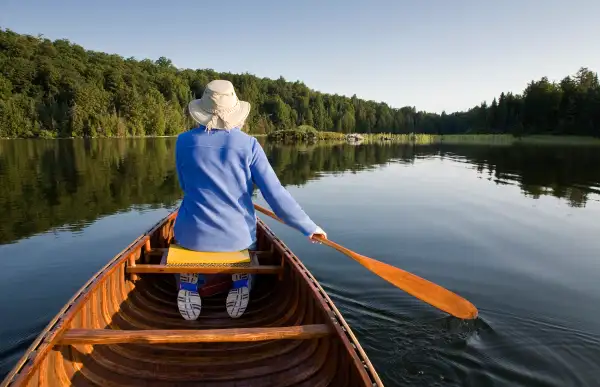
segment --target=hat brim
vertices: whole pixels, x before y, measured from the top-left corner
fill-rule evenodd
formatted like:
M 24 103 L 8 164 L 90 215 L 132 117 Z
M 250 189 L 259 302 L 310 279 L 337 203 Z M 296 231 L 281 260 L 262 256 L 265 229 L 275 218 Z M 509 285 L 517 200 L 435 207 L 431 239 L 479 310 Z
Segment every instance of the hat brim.
M 240 100 L 236 109 L 228 114 L 225 118 L 225 122 L 219 118 L 217 128 L 226 129 L 232 129 L 240 126 L 248 117 L 251 107 L 250 103 Z M 202 109 L 200 99 L 197 99 L 190 102 L 188 106 L 189 113 L 193 120 L 202 125 L 206 125 L 211 121 L 213 114 Z

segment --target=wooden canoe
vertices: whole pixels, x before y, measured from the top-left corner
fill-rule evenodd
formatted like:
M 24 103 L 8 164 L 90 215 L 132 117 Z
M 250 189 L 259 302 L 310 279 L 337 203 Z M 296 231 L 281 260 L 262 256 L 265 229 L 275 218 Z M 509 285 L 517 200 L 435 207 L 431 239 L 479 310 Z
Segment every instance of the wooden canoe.
M 1 386 L 61 386 L 65 385 L 106 386 L 312 386 L 384 386 L 350 328 L 321 286 L 302 263 L 262 221 L 258 220 L 258 235 L 257 256 L 261 265 L 247 268 L 193 268 L 194 272 L 229 274 L 231 270 L 255 273 L 259 275 L 252 290 L 250 304 L 242 318 L 230 319 L 225 308 L 225 296 L 217 283 L 213 288 L 213 295 L 203 298 L 202 313 L 197 321 L 186 321 L 177 313 L 175 277 L 171 273 L 183 269 L 161 266 L 160 260 L 173 237 L 174 212 L 137 239 L 89 280 L 46 327 L 3 381 Z

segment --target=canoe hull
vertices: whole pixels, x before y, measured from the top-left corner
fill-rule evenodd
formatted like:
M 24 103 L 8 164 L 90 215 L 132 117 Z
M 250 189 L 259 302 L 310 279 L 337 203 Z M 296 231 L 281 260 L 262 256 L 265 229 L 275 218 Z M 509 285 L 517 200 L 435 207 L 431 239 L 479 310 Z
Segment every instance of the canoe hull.
M 185 321 L 177 312 L 175 282 L 172 274 L 133 274 L 132 267 L 157 264 L 173 237 L 173 223 L 177 213 L 173 213 L 137 239 L 88 281 L 39 336 L 0 386 L 100 385 L 105 386 L 188 386 L 382 386 L 380 379 L 352 332 L 321 286 L 300 261 L 272 232 L 262 221 L 258 222 L 258 255 L 261 265 L 281 268 L 276 275 L 259 274 L 251 294 L 251 302 L 245 314 L 239 319 L 230 319 L 225 310 L 225 293 L 229 288 L 228 275 L 220 275 L 203 299 L 201 317 L 195 321 Z M 117 329 L 121 335 L 112 334 Z

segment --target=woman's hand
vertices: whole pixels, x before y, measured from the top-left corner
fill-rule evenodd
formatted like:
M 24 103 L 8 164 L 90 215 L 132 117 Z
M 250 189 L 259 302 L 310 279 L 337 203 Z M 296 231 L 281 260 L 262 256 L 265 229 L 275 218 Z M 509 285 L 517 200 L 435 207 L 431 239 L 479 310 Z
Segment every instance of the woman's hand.
M 327 235 L 324 231 L 324 230 L 319 227 L 317 227 L 317 229 L 309 236 L 309 240 L 313 243 L 320 243 L 318 239 L 319 237 L 325 239 L 327 239 Z

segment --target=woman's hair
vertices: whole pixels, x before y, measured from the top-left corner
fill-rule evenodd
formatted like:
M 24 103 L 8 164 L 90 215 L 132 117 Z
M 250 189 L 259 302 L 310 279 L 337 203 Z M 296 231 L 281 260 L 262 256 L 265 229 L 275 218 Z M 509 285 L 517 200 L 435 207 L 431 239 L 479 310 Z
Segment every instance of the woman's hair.
M 237 125 L 237 127 L 241 130 L 243 130 L 243 128 L 246 122 L 244 121 L 246 121 L 245 118 L 242 122 Z

